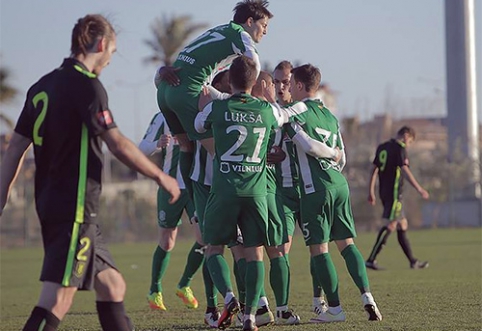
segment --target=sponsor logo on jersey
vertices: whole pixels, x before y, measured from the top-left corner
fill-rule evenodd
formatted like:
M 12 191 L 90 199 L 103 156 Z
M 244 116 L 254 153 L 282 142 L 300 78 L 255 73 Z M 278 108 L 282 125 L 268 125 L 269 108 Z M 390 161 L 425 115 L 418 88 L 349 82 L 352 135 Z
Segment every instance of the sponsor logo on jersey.
M 97 113 L 97 117 L 98 123 L 102 126 L 107 126 L 111 124 L 113 120 L 109 110 L 105 110 Z
M 263 171 L 263 166 L 257 165 L 250 166 L 244 165 L 232 165 L 232 170 L 239 173 L 243 173 L 254 172 L 258 173 Z
M 263 123 L 262 118 L 260 114 L 249 113 L 229 112 L 225 112 L 225 121 L 228 122 L 249 123 Z

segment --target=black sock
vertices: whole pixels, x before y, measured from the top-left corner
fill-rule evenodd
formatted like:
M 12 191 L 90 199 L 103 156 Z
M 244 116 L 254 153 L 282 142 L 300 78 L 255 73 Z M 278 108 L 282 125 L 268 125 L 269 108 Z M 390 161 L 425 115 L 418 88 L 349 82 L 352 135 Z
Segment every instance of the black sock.
M 406 231 L 404 230 L 397 230 L 397 234 L 399 243 L 402 248 L 403 251 L 411 263 L 413 263 L 417 260 L 413 257 L 412 253 L 411 246 L 408 239 L 406 235 Z
M 217 311 L 217 307 L 207 307 L 206 310 L 206 314 L 209 313 L 213 313 Z
M 54 314 L 43 308 L 36 306 L 33 310 L 22 331 L 55 331 L 59 325 L 60 321 Z M 40 326 L 43 325 L 43 327 Z
M 374 262 L 377 256 L 380 252 L 383 247 L 384 245 L 385 247 L 388 238 L 391 233 L 391 231 L 385 226 L 380 229 L 375 244 L 370 255 L 367 261 Z
M 98 310 L 99 320 L 103 331 L 131 331 L 134 329 L 130 320 L 125 313 L 124 306 L 123 302 L 103 302 L 97 301 L 96 304 L 97 312 Z

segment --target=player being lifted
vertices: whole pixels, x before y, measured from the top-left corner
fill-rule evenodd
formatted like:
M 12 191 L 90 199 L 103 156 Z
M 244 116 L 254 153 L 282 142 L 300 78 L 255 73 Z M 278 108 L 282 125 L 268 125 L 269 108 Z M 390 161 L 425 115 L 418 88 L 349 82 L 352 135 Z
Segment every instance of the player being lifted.
M 255 43 L 259 43 L 263 37 L 267 33 L 268 21 L 273 16 L 267 8 L 269 2 L 265 0 L 243 0 L 235 5 L 233 20 L 229 23 L 215 27 L 207 31 L 193 41 L 182 50 L 173 65 L 177 69 L 181 84 L 172 87 L 166 82 L 160 82 L 157 93 L 158 103 L 173 134 L 178 140 L 180 147 L 180 168 L 187 187 L 191 191 L 189 176 L 192 165 L 194 146 L 190 140 L 200 140 L 203 146 L 212 154 L 213 150 L 213 139 L 210 131 L 199 133 L 194 128 L 194 119 L 198 111 L 198 101 L 203 85 L 211 80 L 219 69 L 228 66 L 237 55 L 244 54 L 255 62 L 257 74 L 260 69 L 259 57 L 256 50 Z

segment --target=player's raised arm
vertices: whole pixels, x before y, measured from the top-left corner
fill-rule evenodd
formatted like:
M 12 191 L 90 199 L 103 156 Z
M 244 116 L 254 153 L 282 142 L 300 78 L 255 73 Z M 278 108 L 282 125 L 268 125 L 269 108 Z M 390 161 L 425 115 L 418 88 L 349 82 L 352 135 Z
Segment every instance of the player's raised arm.
M 8 199 L 11 188 L 13 185 L 23 162 L 24 156 L 28 148 L 32 143 L 30 139 L 14 132 L 12 136 L 6 151 L 2 159 L 0 174 L 0 215 L 1 215 Z

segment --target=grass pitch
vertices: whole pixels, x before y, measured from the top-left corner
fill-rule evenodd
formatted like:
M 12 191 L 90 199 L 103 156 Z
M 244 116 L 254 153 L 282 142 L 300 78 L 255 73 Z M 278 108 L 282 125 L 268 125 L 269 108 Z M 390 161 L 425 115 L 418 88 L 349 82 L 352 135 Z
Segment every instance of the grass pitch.
M 410 270 L 408 262 L 402 252 L 395 235 L 389 238 L 388 244 L 379 256 L 378 263 L 387 270 L 379 271 L 368 270 L 372 291 L 384 318 L 382 322 L 368 322 L 362 307 L 359 293 L 351 280 L 341 257 L 334 245 L 330 246 L 340 280 L 340 298 L 347 317 L 347 322 L 326 325 L 310 324 L 312 295 L 308 261 L 308 253 L 299 234 L 296 235 L 290 257 L 292 274 L 291 279 L 290 306 L 301 316 L 302 324 L 297 326 L 273 326 L 262 329 L 267 331 L 272 330 L 404 330 L 443 331 L 482 330 L 482 228 L 409 231 L 409 236 L 415 256 L 430 261 L 430 268 L 422 270 Z M 175 248 L 163 283 L 165 303 L 169 311 L 161 313 L 149 311 L 145 297 L 149 288 L 151 260 L 156 243 L 144 243 L 109 245 L 118 266 L 125 277 L 128 287 L 125 303 L 126 308 L 138 331 L 179 330 L 201 330 L 207 328 L 202 324 L 205 306 L 201 272 L 197 273 L 191 285 L 200 303 L 199 310 L 187 310 L 175 295 L 175 288 L 184 267 L 187 253 L 192 245 L 192 241 L 180 241 Z M 39 276 L 43 254 L 41 247 L 24 249 L 2 250 L 0 258 L 0 291 L 1 321 L 0 330 L 21 330 L 38 298 L 40 291 Z M 61 324 L 59 330 L 100 330 L 95 308 L 95 297 L 93 292 L 79 292 L 69 313 Z M 355 240 L 363 255 L 367 256 L 375 239 L 376 233 L 363 233 Z M 273 310 L 276 305 L 267 281 L 267 291 Z M 226 255 L 231 262 L 228 251 Z

